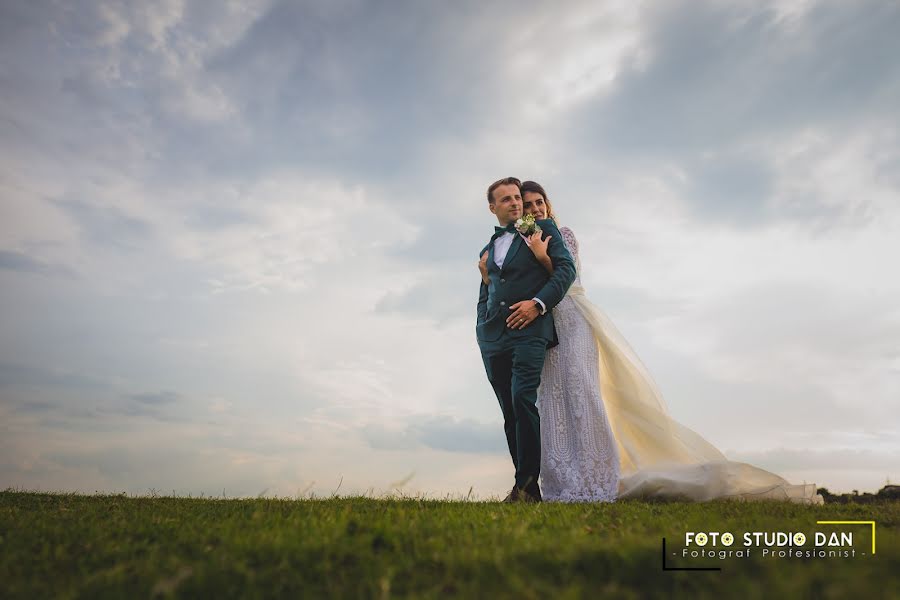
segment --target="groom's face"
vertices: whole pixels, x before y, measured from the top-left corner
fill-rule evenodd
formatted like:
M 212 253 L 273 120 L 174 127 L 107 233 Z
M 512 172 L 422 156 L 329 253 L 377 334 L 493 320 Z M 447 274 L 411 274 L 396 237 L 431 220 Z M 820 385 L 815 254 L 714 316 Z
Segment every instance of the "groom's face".
M 507 184 L 499 186 L 492 191 L 493 202 L 489 203 L 489 208 L 492 213 L 496 215 L 500 224 L 504 226 L 520 218 L 523 214 L 522 199 L 520 189 L 514 184 Z

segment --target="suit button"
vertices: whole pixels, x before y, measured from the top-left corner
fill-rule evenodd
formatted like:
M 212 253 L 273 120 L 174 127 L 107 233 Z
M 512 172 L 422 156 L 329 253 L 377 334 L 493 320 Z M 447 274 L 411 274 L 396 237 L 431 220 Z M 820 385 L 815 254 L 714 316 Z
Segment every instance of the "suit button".
M 501 278 L 500 281 L 500 283 L 505 283 L 506 281 L 505 279 Z
M 500 306 L 506 306 L 506 302 L 505 301 L 501 301 L 500 304 Z

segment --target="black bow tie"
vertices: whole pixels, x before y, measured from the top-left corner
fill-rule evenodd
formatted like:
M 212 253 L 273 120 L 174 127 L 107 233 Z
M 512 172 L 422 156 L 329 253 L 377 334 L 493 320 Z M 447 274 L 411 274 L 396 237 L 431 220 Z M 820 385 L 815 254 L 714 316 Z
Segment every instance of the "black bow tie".
M 510 222 L 506 227 L 495 226 L 495 232 L 494 236 L 497 237 L 505 232 L 514 233 L 517 231 L 514 222 Z

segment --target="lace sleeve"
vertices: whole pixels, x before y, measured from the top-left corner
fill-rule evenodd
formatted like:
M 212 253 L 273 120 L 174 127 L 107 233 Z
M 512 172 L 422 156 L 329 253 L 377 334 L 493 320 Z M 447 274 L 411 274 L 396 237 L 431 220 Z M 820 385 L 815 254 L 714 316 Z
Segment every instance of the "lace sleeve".
M 572 230 L 567 227 L 560 227 L 560 233 L 562 234 L 564 243 L 569 250 L 574 260 L 578 261 L 578 243 Z
M 578 252 L 578 243 L 572 230 L 567 227 L 559 227 L 565 245 L 571 254 L 576 266 L 576 282 L 580 284 L 581 264 Z

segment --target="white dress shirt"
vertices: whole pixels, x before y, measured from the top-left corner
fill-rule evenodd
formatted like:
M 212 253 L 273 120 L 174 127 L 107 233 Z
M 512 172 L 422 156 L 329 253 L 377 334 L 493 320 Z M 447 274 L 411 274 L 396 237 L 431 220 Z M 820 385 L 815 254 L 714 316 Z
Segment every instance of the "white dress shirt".
M 494 260 L 498 267 L 502 269 L 504 261 L 514 239 L 514 234 L 511 232 L 505 232 L 494 240 Z

